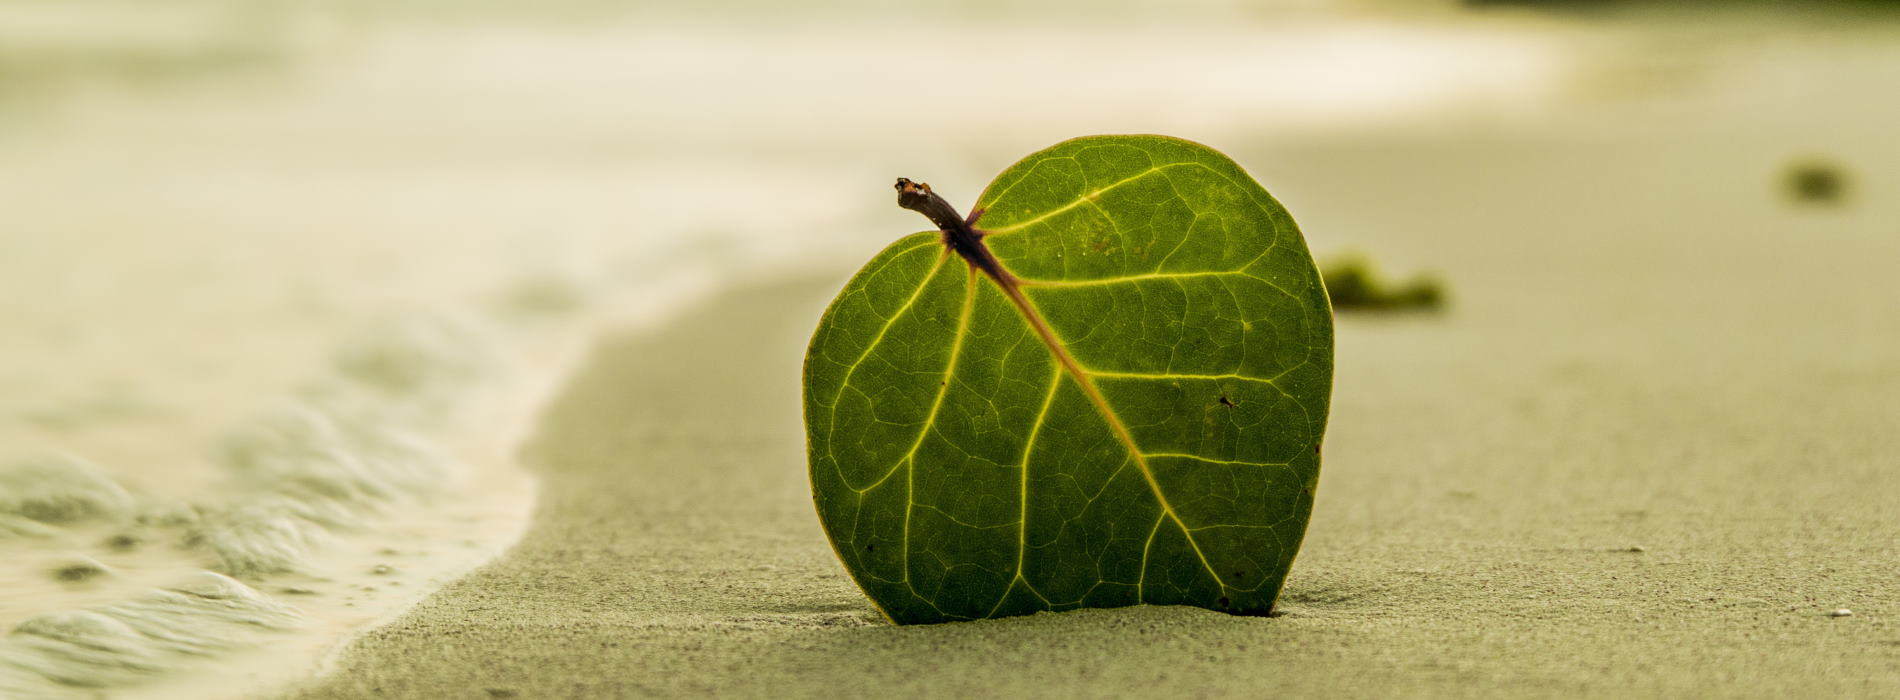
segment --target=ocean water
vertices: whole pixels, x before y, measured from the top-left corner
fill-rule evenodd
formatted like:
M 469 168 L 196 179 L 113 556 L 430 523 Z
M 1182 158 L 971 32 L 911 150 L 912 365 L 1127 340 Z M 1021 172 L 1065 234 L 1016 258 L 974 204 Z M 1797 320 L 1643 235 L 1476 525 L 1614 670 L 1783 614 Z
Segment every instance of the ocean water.
M 1227 149 L 1290 206 L 1320 254 L 1358 246 L 1397 269 L 1443 268 L 1451 285 L 1528 291 L 1467 303 L 1495 318 L 1561 305 L 1536 282 L 1623 268 L 1666 283 L 1671 298 L 1748 321 L 1693 282 L 1697 261 L 1773 257 L 1791 226 L 1823 236 L 1834 255 L 1885 250 L 1900 158 L 1887 129 L 1899 110 L 1896 25 L 1844 15 L 1591 16 L 1350 2 L 1051 5 L 1037 12 L 952 4 L 912 17 L 867 3 L 796 14 L 753 5 L 656 12 L 577 2 L 537 14 L 494 6 L 21 2 L 0 11 L 0 458 L 0 676 L 0 695 L 109 689 L 160 696 L 244 695 L 318 671 L 329 649 L 508 545 L 533 507 L 532 469 L 515 453 L 540 405 L 600 329 L 655 322 L 725 281 L 795 269 L 845 269 L 924 222 L 889 205 L 889 180 L 903 174 L 965 202 L 1014 158 L 1072 135 L 1161 131 Z M 1736 204 L 1704 228 L 1646 233 L 1641 210 L 1525 231 L 1536 211 L 1590 197 L 1589 183 L 1566 190 L 1565 158 L 1623 158 L 1631 181 Z M 1787 163 L 1813 158 L 1842 168 L 1849 186 L 1841 203 L 1792 205 L 1780 190 Z M 1488 178 L 1548 178 L 1553 198 L 1478 205 Z M 1550 267 L 1534 271 L 1486 265 L 1500 246 L 1546 252 Z M 1787 280 L 1826 279 L 1830 257 L 1783 264 Z

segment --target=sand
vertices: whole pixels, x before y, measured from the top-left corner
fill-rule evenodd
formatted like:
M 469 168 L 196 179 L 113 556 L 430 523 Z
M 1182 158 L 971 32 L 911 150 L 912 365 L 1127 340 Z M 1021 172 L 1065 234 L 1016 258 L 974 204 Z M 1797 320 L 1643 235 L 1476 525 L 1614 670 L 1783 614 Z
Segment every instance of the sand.
M 544 487 L 532 529 L 511 552 L 351 646 L 333 671 L 298 697 L 582 697 L 692 694 L 814 696 L 883 694 L 1085 696 L 1155 692 L 1183 695 L 1259 695 L 1264 693 L 1558 695 L 1586 694 L 1889 695 L 1900 691 L 1896 504 L 1900 475 L 1890 469 L 1900 373 L 1882 368 L 1821 387 L 1823 366 L 1794 371 L 1760 343 L 1722 388 L 1695 383 L 1709 369 L 1675 365 L 1672 350 L 1550 353 L 1568 344 L 1547 333 L 1590 314 L 1478 320 L 1465 315 L 1341 319 L 1337 406 L 1313 528 L 1274 618 L 1241 618 L 1195 609 L 1142 607 L 901 628 L 881 621 L 832 556 L 808 504 L 796 372 L 810 324 L 842 276 L 830 275 L 734 291 L 657 332 L 609 338 L 547 414 L 531 449 Z M 1637 313 L 1575 332 L 1665 333 L 1663 314 Z M 1816 316 L 1838 320 L 1876 307 L 1848 300 Z

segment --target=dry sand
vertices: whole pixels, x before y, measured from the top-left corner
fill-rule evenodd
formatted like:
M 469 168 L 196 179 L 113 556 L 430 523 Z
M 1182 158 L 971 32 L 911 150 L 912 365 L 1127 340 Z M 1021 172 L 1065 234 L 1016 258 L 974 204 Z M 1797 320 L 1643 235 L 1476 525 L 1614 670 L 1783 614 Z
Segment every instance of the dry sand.
M 656 333 L 608 339 L 549 412 L 532 449 L 544 486 L 533 528 L 513 551 L 348 648 L 338 667 L 301 697 L 587 697 L 660 694 L 827 696 L 972 694 L 1082 696 L 1159 692 L 1175 695 L 1346 694 L 1890 695 L 1900 691 L 1900 560 L 1891 420 L 1900 404 L 1900 375 L 1888 364 L 1851 376 L 1823 376 L 1853 363 L 1795 367 L 1807 355 L 1758 340 L 1750 353 L 1701 353 L 1733 381 L 1725 389 L 1698 383 L 1710 368 L 1684 365 L 1667 338 L 1717 330 L 1667 328 L 1668 313 L 1570 314 L 1342 319 L 1336 411 L 1313 528 L 1274 618 L 1240 618 L 1194 609 L 1141 607 L 903 628 L 885 625 L 841 571 L 809 507 L 795 378 L 808 329 L 841 275 L 734 291 Z M 1814 315 L 1874 331 L 1856 318 L 1881 306 L 1861 298 Z M 1621 351 L 1571 343 L 1567 334 L 1611 331 L 1638 345 Z

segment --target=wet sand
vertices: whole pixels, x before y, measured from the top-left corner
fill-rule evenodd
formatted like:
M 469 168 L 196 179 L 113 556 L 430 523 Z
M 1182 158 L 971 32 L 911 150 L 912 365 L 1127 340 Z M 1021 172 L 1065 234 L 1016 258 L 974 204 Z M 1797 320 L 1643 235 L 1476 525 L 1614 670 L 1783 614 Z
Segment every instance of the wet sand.
M 975 694 L 1089 696 L 1158 692 L 1181 695 L 1350 694 L 1867 696 L 1900 693 L 1900 524 L 1892 517 L 1900 475 L 1891 469 L 1900 374 L 1885 363 L 1846 378 L 1844 358 L 1796 340 L 1780 350 L 1768 332 L 1746 353 L 1684 353 L 1669 337 L 1712 334 L 1737 314 L 1708 314 L 1698 328 L 1660 311 L 1597 314 L 1610 294 L 1569 313 L 1512 319 L 1493 301 L 1444 316 L 1342 318 L 1336 407 L 1312 529 L 1274 618 L 1239 618 L 1196 609 L 1143 607 L 902 628 L 884 624 L 841 571 L 809 505 L 796 385 L 803 341 L 843 273 L 733 291 L 656 332 L 606 339 L 547 414 L 531 449 L 543 487 L 532 529 L 511 552 L 358 641 L 300 697 L 590 697 L 659 694 L 822 696 Z M 1857 320 L 1880 305 L 1861 298 L 1803 318 L 1758 317 L 1773 332 L 1833 321 L 1898 340 L 1892 325 Z M 1576 338 L 1613 332 L 1628 345 L 1571 342 Z M 1490 296 L 1481 277 L 1465 291 Z

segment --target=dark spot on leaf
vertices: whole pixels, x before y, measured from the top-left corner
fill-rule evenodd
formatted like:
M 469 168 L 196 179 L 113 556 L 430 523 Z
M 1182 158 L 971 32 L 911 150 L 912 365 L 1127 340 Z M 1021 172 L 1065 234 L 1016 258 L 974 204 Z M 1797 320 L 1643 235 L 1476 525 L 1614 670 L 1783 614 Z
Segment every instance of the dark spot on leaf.
M 1223 393 L 1218 400 L 1220 404 L 1230 408 L 1236 407 L 1238 405 Z
M 1316 455 L 1321 453 L 1321 444 L 1316 443 L 1314 448 L 1314 452 Z
M 1218 605 L 1222 607 L 1230 607 L 1230 601 L 1228 597 L 1223 596 L 1217 600 Z
M 865 550 L 868 552 L 875 551 L 875 544 L 867 544 Z

